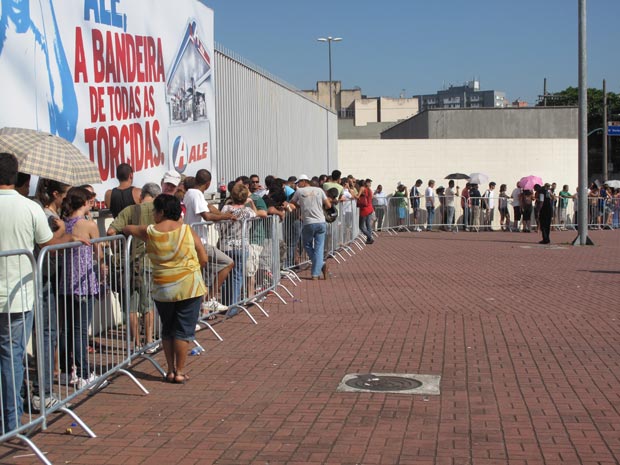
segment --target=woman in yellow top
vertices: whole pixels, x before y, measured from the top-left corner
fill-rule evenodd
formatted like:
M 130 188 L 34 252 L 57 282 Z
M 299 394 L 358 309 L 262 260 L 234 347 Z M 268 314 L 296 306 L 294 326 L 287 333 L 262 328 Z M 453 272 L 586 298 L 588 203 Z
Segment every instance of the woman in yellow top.
M 146 250 L 152 264 L 152 293 L 162 324 L 162 343 L 168 367 L 165 381 L 183 384 L 190 379 L 184 372 L 189 344 L 194 338 L 203 296 L 207 291 L 202 277 L 201 268 L 208 262 L 207 254 L 199 238 L 193 230 L 180 219 L 182 211 L 180 201 L 172 195 L 161 194 L 153 201 L 155 225 L 145 226 L 125 226 L 122 233 L 134 235 L 146 242 Z

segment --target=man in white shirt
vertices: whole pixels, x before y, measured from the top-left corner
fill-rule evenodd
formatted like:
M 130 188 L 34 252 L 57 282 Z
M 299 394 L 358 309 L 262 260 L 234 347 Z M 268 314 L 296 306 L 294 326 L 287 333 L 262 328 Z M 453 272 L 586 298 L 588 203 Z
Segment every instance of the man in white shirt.
M 20 395 L 24 374 L 24 358 L 27 341 L 29 340 L 33 324 L 34 297 L 33 272 L 30 260 L 24 255 L 14 255 L 0 259 L 0 361 L 2 420 L 0 432 L 5 433 L 18 427 L 23 410 L 23 403 Z M 14 189 L 18 171 L 18 162 L 14 155 L 6 153 L 0 153 L 0 239 L 0 251 L 27 250 L 33 252 L 35 243 L 41 247 L 74 240 L 65 230 L 64 223 L 58 219 L 55 224 L 60 228 L 53 233 L 43 210 L 39 205 L 21 195 Z
M 326 223 L 323 208 L 331 208 L 331 202 L 324 192 L 321 188 L 311 186 L 308 176 L 304 175 L 300 175 L 296 183 L 298 188 L 292 198 L 290 203 L 297 207 L 301 208 L 302 226 L 302 243 L 312 263 L 311 274 L 313 280 L 318 280 L 321 272 L 325 280 L 328 276 L 327 267 L 324 261 L 324 245 L 326 234 Z
M 203 220 L 209 222 L 214 221 L 233 220 L 234 216 L 230 213 L 222 213 L 215 206 L 208 204 L 203 193 L 209 188 L 212 179 L 211 174 L 207 169 L 201 169 L 197 171 L 195 178 L 196 182 L 196 187 L 187 190 L 184 199 L 184 203 L 186 210 L 184 219 L 184 223 L 190 225 L 201 223 Z M 197 231 L 201 237 L 209 258 L 207 266 L 207 277 L 206 281 L 209 282 L 209 275 L 214 275 L 214 281 L 212 286 L 213 294 L 212 299 L 203 304 L 203 310 L 206 311 L 212 310 L 223 311 L 227 310 L 227 306 L 220 303 L 217 298 L 218 291 L 235 265 L 233 260 L 227 255 L 212 245 L 208 243 L 207 234 L 203 233 L 208 229 L 200 230 Z
M 376 190 L 373 196 L 373 202 L 375 209 L 377 220 L 377 225 L 376 229 L 381 230 L 386 210 L 388 205 L 387 194 L 382 190 L 382 185 L 378 185 Z
M 447 231 L 452 231 L 453 230 L 455 215 L 455 197 L 459 195 L 459 189 L 458 185 L 454 190 L 454 180 L 450 180 L 447 188 L 445 192 L 445 204 L 447 216 Z
M 483 229 L 492 230 L 492 225 L 494 218 L 495 199 L 494 194 L 494 190 L 496 186 L 496 182 L 490 182 L 488 188 L 483 195 L 483 204 L 484 224 Z
M 435 193 L 434 189 L 435 181 L 431 179 L 428 182 L 428 186 L 425 191 L 425 195 L 427 215 L 427 231 L 432 231 L 432 227 L 434 222 L 435 206 Z

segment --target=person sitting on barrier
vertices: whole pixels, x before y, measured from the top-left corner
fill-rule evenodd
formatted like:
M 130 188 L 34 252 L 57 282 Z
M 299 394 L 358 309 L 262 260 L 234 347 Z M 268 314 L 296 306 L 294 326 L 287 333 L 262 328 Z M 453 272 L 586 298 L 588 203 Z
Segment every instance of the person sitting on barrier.
M 92 322 L 94 303 L 99 294 L 99 276 L 106 274 L 106 266 L 99 244 L 95 247 L 82 245 L 75 249 L 65 250 L 61 259 L 63 272 L 60 276 L 58 288 L 61 296 L 61 321 L 63 337 L 61 337 L 60 356 L 60 368 L 64 371 L 67 384 L 75 384 L 79 390 L 94 382 L 96 378 L 88 357 L 88 347 L 89 327 Z M 91 208 L 90 200 L 96 195 L 81 187 L 72 187 L 67 193 L 61 209 L 66 231 L 86 241 L 99 238 L 99 231 L 96 223 L 85 218 Z M 94 266 L 99 263 L 99 270 Z
M 151 345 L 153 341 L 154 317 L 150 293 L 151 267 L 146 256 L 145 243 L 137 237 L 132 244 L 130 264 L 130 287 L 131 291 L 130 304 L 130 330 L 132 346 L 136 351 L 142 347 L 139 327 L 139 317 L 143 318 L 146 345 Z M 161 189 L 156 183 L 147 183 L 141 188 L 140 203 L 136 205 L 132 205 L 122 210 L 108 228 L 106 235 L 110 236 L 122 233 L 124 227 L 130 225 L 142 225 L 146 226 L 154 223 L 154 209 L 153 202 L 156 197 L 161 194 Z M 147 353 L 154 353 L 157 349 L 156 345 L 146 350 Z
M 23 401 L 20 395 L 24 377 L 24 358 L 27 344 L 33 327 L 34 307 L 34 284 L 32 279 L 25 280 L 23 276 L 31 276 L 31 262 L 23 255 L 16 255 L 0 259 L 0 404 L 2 408 L 1 435 L 19 427 L 23 410 Z M 0 240 L 0 251 L 5 252 L 21 250 L 33 251 L 36 243 L 41 247 L 74 240 L 72 236 L 66 232 L 62 221 L 54 220 L 54 232 L 50 227 L 45 214 L 38 204 L 22 196 L 14 190 L 18 169 L 18 162 L 14 154 L 0 153 Z
M 305 249 L 312 263 L 311 274 L 313 280 L 318 280 L 321 272 L 325 280 L 328 275 L 327 267 L 323 260 L 326 231 L 326 223 L 323 208 L 331 208 L 331 202 L 321 188 L 310 186 L 310 181 L 307 175 L 299 175 L 297 182 L 298 189 L 291 199 L 291 204 L 301 209 L 302 226 L 302 241 Z
M 167 372 L 164 381 L 183 384 L 190 379 L 185 373 L 189 343 L 195 339 L 195 327 L 198 321 L 203 297 L 207 290 L 200 269 L 207 264 L 208 256 L 198 234 L 188 225 L 181 220 L 181 203 L 174 195 L 161 194 L 153 202 L 155 224 L 138 226 L 132 225 L 123 227 L 123 234 L 132 235 L 146 242 L 146 251 L 151 262 L 153 275 L 152 296 L 158 311 L 162 326 L 162 343 L 167 364 Z
M 214 222 L 231 219 L 235 219 L 231 213 L 222 213 L 215 207 L 207 202 L 205 198 L 204 193 L 210 186 L 212 178 L 211 173 L 205 169 L 199 169 L 195 175 L 196 186 L 187 190 L 184 200 L 186 208 L 186 213 L 184 219 L 184 223 L 190 225 L 196 224 L 203 221 Z M 218 299 L 218 292 L 232 270 L 234 265 L 233 261 L 225 254 L 209 243 L 204 238 L 203 245 L 205 246 L 209 260 L 208 273 L 213 273 L 213 280 L 211 298 L 203 307 L 203 312 L 215 311 L 222 312 L 228 310 L 227 306 L 222 304 Z
M 224 206 L 221 213 L 230 213 L 237 221 L 218 225 L 220 232 L 220 248 L 235 262 L 230 278 L 227 282 L 230 286 L 225 293 L 228 306 L 236 306 L 243 300 L 241 296 L 247 264 L 249 244 L 249 229 L 252 223 L 245 223 L 245 231 L 243 221 L 256 217 L 256 211 L 253 203 L 248 204 L 249 192 L 248 187 L 241 183 L 236 183 L 231 190 L 231 203 Z M 238 308 L 234 307 L 228 311 L 227 316 L 232 316 L 237 313 Z

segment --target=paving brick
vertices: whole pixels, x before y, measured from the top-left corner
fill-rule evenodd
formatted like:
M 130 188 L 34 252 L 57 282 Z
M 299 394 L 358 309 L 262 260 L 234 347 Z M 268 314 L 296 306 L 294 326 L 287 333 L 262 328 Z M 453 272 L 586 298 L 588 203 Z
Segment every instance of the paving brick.
M 189 359 L 190 382 L 183 386 L 165 384 L 149 362 L 137 362 L 132 368 L 151 392 L 145 396 L 125 377 L 116 377 L 106 389 L 79 404 L 75 410 L 99 436 L 91 440 L 81 433 L 63 435 L 70 418 L 59 416 L 46 431 L 32 437 L 53 463 L 157 463 L 276 464 L 555 465 L 620 462 L 620 356 L 620 316 L 617 291 L 620 274 L 620 231 L 592 231 L 595 247 L 569 247 L 574 232 L 552 233 L 552 240 L 561 247 L 539 247 L 536 236 L 507 233 L 450 234 L 444 233 L 385 235 L 340 265 L 332 264 L 333 277 L 328 282 L 305 280 L 293 289 L 296 299 L 285 306 L 271 296 L 265 303 L 269 319 L 253 311 L 259 323 L 254 326 L 244 314 L 215 326 L 225 339 L 221 343 L 205 330 L 197 335 L 207 353 Z M 370 372 L 408 372 L 442 375 L 440 397 L 391 394 L 335 393 L 336 387 L 345 373 Z M 1 463 L 37 463 L 35 459 L 13 457 L 29 452 L 21 446 L 1 446 Z M 163 364 L 163 353 L 154 357 Z

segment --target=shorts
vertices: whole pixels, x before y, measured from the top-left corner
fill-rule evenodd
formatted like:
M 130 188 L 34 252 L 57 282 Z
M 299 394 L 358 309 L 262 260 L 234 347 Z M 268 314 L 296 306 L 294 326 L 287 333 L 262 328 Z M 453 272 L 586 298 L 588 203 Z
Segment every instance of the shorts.
M 261 254 L 264 247 L 260 245 L 256 244 L 249 244 L 249 251 L 246 263 L 246 277 L 254 277 L 256 274 L 259 268 Z
M 505 217 L 505 216 L 509 216 L 509 211 L 507 207 L 503 207 L 499 209 L 500 214 Z
M 521 220 L 522 216 L 522 211 L 520 206 L 514 206 L 514 220 L 518 222 L 519 221 Z
M 170 302 L 165 302 L 155 301 L 162 325 L 161 336 L 163 340 L 168 340 L 172 339 L 188 341 L 194 340 L 195 336 L 195 329 L 200 313 L 203 297 L 201 296 L 180 301 Z
M 142 315 L 151 311 L 153 307 L 150 290 L 150 273 L 149 275 L 149 279 L 143 281 L 142 285 L 140 285 L 139 289 L 132 290 L 130 298 L 130 313 L 139 313 Z
M 208 256 L 208 262 L 205 267 L 204 272 L 205 281 L 207 284 L 212 283 L 219 272 L 234 264 L 233 260 L 226 254 L 212 245 L 205 244 L 205 248 Z
M 406 207 L 401 207 L 403 206 L 399 207 L 398 208 L 398 215 L 399 219 L 405 219 L 406 217 Z
M 525 206 L 521 208 L 522 216 L 524 221 L 530 221 L 532 216 L 533 209 L 531 205 L 529 206 Z

